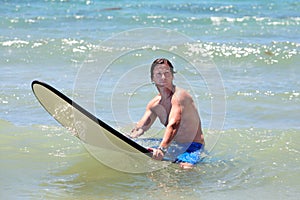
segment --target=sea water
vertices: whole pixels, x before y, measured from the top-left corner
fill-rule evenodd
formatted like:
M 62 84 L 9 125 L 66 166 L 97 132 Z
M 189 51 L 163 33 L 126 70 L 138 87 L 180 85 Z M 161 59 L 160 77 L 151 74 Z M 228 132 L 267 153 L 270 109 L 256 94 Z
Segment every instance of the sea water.
M 300 109 L 300 38 L 300 1 L 230 1 L 136 1 L 56 0 L 33 1 L 2 0 L 0 10 L 0 50 L 1 54 L 0 97 L 1 188 L 0 199 L 222 199 L 298 199 L 300 194 L 300 163 L 299 159 Z M 187 89 L 192 95 L 199 110 L 207 143 L 208 155 L 194 170 L 181 170 L 174 164 L 157 171 L 135 174 L 115 170 L 92 157 L 81 142 L 62 127 L 41 107 L 31 90 L 31 82 L 36 79 L 47 82 L 74 99 L 101 119 L 126 133 L 142 115 L 147 103 L 157 92 L 150 79 L 149 70 L 151 62 L 157 57 L 167 57 L 172 61 L 177 71 L 174 82 L 178 86 Z M 164 128 L 158 123 L 143 137 L 160 138 Z

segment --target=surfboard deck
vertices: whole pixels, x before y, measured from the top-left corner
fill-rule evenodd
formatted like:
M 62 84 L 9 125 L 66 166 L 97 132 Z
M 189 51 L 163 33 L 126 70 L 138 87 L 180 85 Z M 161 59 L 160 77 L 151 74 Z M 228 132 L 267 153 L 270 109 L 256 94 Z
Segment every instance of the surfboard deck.
M 59 123 L 65 127 L 75 136 L 88 145 L 92 147 L 97 147 L 103 149 L 107 151 L 112 151 L 116 153 L 121 152 L 127 154 L 139 155 L 144 155 L 148 158 L 153 156 L 151 150 L 144 147 L 127 137 L 104 122 L 92 114 L 68 97 L 53 87 L 46 83 L 40 81 L 34 80 L 31 85 L 33 92 L 40 103 L 50 115 L 56 119 Z

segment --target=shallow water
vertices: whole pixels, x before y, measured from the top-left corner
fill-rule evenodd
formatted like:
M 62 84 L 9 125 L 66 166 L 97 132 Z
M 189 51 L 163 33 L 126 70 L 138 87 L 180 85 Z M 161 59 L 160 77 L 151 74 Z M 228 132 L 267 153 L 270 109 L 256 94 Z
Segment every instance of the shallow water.
M 150 2 L 121 1 L 115 2 L 103 1 L 3 1 L 0 10 L 0 50 L 1 54 L 0 97 L 1 188 L 0 197 L 6 199 L 178 199 L 186 198 L 193 199 L 297 199 L 300 191 L 299 176 L 300 91 L 299 16 L 300 1 L 222 1 L 200 2 L 196 1 Z M 175 83 L 191 92 L 200 111 L 209 154 L 195 169 L 185 171 L 172 164 L 161 170 L 140 174 L 123 173 L 105 166 L 91 156 L 82 143 L 56 122 L 39 104 L 31 91 L 30 84 L 35 78 L 47 82 L 77 101 L 100 118 L 123 132 L 127 132 L 143 113 L 146 103 L 157 92 L 149 77 L 150 64 L 158 55 L 171 59 L 176 68 Z M 145 138 L 159 138 L 162 133 L 162 127 L 158 122 Z
M 1 187 L 5 193 L 0 193 L 4 197 L 9 197 L 37 199 L 67 199 L 71 198 L 80 199 L 84 198 L 99 199 L 135 199 L 144 198 L 148 199 L 173 198 L 178 199 L 183 198 L 200 199 L 205 198 L 214 199 L 223 198 L 227 199 L 238 198 L 245 194 L 245 199 L 262 198 L 274 198 L 274 193 L 278 199 L 284 198 L 295 199 L 299 191 L 299 154 L 297 138 L 298 132 L 291 130 L 242 129 L 236 129 L 224 131 L 219 142 L 202 163 L 192 170 L 181 170 L 174 164 L 157 171 L 141 174 L 121 173 L 103 165 L 89 154 L 78 140 L 71 136 L 62 128 L 54 126 L 46 126 L 18 127 L 7 122 L 1 121 L 1 131 L 7 135 L 1 134 L 2 151 L 1 160 L 2 176 Z

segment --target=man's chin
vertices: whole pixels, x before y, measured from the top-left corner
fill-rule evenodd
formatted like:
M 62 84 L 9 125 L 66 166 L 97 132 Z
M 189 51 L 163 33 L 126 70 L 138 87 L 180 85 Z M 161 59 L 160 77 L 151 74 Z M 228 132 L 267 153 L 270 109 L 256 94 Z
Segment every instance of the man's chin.
M 170 84 L 164 83 L 156 83 L 158 84 L 154 84 L 158 87 L 163 88 L 167 88 L 172 89 L 172 86 L 168 85 Z
M 166 86 L 168 84 L 165 82 L 158 82 L 160 83 L 156 83 L 156 85 L 162 86 Z

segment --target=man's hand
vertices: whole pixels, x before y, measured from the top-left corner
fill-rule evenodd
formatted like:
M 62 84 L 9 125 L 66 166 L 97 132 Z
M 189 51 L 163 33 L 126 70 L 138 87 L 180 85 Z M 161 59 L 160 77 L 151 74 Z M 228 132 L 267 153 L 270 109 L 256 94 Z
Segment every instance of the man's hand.
M 152 158 L 156 160 L 162 160 L 164 156 L 164 153 L 159 149 L 153 149 L 153 153 Z
M 134 138 L 136 138 L 140 136 L 144 133 L 144 130 L 141 128 L 135 128 L 131 131 L 131 135 L 130 133 L 129 137 Z

